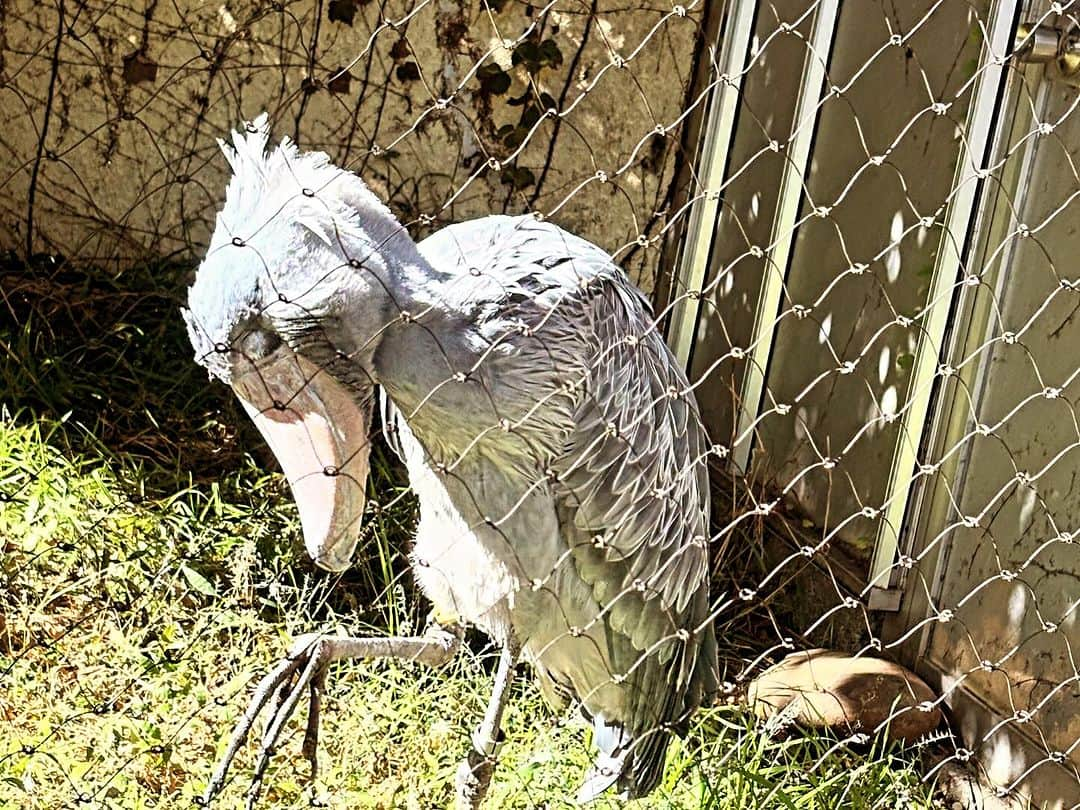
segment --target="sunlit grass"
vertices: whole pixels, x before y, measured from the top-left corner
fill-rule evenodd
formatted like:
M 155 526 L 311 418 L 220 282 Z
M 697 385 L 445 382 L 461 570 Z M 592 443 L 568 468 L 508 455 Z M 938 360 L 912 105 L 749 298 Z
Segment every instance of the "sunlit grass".
M 180 287 L 176 274 L 159 273 L 118 281 L 37 278 L 5 301 L 16 317 L 0 323 L 0 377 L 8 392 L 0 418 L 0 807 L 191 808 L 255 682 L 300 631 L 336 626 L 355 634 L 419 630 L 426 609 L 405 573 L 404 554 L 414 518 L 399 472 L 379 451 L 373 455 L 372 500 L 394 506 L 373 512 L 353 569 L 341 578 L 318 572 L 304 559 L 295 509 L 280 476 L 266 469 L 266 458 L 223 391 L 209 384 L 191 362 L 172 298 L 158 286 Z M 397 662 L 337 664 L 331 675 L 323 713 L 319 780 L 311 787 L 300 751 L 304 714 L 293 719 L 268 772 L 262 807 L 310 807 L 313 798 L 341 808 L 433 808 L 452 803 L 454 772 L 487 700 L 494 654 L 478 637 L 443 671 Z M 673 745 L 662 786 L 638 808 L 928 808 L 933 806 L 910 755 L 875 747 L 852 750 L 815 734 L 770 740 L 738 706 L 702 711 L 686 740 Z M 588 731 L 573 714 L 552 715 L 523 667 L 504 725 L 507 737 L 487 806 L 493 808 L 568 807 L 589 762 Z M 241 807 L 258 746 L 253 742 L 234 763 L 234 778 L 215 807 Z M 620 804 L 606 798 L 593 805 L 603 810 Z

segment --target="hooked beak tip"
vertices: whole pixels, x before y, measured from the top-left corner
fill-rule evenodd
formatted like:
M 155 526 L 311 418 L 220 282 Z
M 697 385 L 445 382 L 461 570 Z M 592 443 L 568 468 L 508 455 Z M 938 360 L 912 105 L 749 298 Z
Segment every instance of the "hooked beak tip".
M 313 558 L 313 561 L 317 567 L 331 573 L 339 573 L 345 571 L 350 565 L 352 561 L 348 558 L 343 558 L 336 555 L 325 554 Z
M 237 378 L 235 391 L 274 453 L 289 484 L 298 509 L 305 548 L 317 567 L 336 574 L 350 567 L 357 543 L 365 501 L 364 487 L 368 476 L 370 443 L 368 433 L 371 416 L 371 400 L 362 398 L 295 352 Z M 287 401 L 291 404 L 284 410 L 274 407 L 277 401 Z M 276 402 L 269 397 L 275 392 L 280 396 Z

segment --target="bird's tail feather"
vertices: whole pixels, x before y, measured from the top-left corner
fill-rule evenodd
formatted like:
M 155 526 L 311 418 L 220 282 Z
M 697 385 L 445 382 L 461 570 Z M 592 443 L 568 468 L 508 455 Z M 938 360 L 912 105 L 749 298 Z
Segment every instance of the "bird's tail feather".
M 631 799 L 646 795 L 654 789 L 662 777 L 665 758 L 670 735 L 661 728 L 635 737 L 620 725 L 607 722 L 601 714 L 593 718 L 594 742 L 598 750 L 598 755 L 593 765 L 587 773 L 576 797 L 579 804 L 591 802 L 613 786 L 617 785 L 621 798 Z

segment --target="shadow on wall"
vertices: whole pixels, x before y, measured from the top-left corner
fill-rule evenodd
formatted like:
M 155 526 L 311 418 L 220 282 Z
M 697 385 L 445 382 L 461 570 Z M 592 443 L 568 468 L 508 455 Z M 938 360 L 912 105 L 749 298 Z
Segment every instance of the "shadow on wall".
M 209 384 L 203 371 L 191 361 L 191 350 L 178 307 L 188 273 L 185 268 L 170 265 L 148 266 L 116 276 L 41 258 L 29 264 L 11 258 L 0 265 L 0 384 L 5 392 L 4 406 L 14 414 L 24 410 L 33 418 L 68 421 L 67 438 L 76 447 L 93 446 L 157 469 L 190 470 L 201 479 L 214 480 L 222 471 L 238 467 L 243 453 L 260 446 L 256 436 L 237 435 L 237 426 L 247 427 L 226 388 Z
M 73 4 L 6 7 L 0 14 L 5 33 L 0 89 L 0 146 L 13 170 L 0 185 L 0 248 L 64 255 L 100 265 L 196 258 L 205 248 L 227 177 L 214 139 L 268 109 L 276 137 L 288 135 L 306 149 L 325 150 L 336 163 L 359 172 L 419 238 L 438 225 L 491 213 L 537 210 L 619 255 L 625 267 L 645 288 L 651 288 L 660 230 L 667 221 L 671 185 L 704 4 L 690 3 L 680 12 L 600 0 L 566 11 L 495 0 L 448 4 L 335 0 L 326 4 L 241 2 L 224 5 L 115 3 L 95 11 Z

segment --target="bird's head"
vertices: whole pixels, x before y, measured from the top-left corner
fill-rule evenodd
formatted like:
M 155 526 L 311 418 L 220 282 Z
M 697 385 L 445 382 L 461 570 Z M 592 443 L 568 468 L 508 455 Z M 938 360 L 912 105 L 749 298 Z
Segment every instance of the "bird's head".
M 393 280 L 416 249 L 397 221 L 356 175 L 333 166 L 324 153 L 302 153 L 287 139 L 268 149 L 269 129 L 265 113 L 233 136 L 231 145 L 219 142 L 233 173 L 208 251 L 189 290 L 185 318 L 197 360 L 215 377 L 231 386 L 275 454 L 289 482 L 300 513 L 306 548 L 317 564 L 331 571 L 348 567 L 358 538 L 365 499 L 374 380 L 372 357 L 385 330 L 398 313 L 393 296 Z

